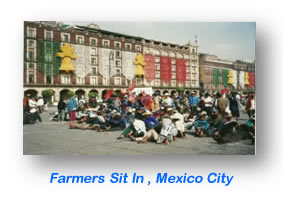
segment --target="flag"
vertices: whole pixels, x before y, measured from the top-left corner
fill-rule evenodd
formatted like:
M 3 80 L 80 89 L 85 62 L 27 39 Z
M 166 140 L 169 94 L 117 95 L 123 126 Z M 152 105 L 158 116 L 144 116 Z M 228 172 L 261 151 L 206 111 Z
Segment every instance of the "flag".
M 130 87 L 126 89 L 126 92 L 130 92 L 135 89 L 136 85 L 136 82 L 134 82 Z
M 104 100 L 105 98 L 106 100 L 111 97 L 113 93 L 113 89 L 109 90 L 104 96 Z

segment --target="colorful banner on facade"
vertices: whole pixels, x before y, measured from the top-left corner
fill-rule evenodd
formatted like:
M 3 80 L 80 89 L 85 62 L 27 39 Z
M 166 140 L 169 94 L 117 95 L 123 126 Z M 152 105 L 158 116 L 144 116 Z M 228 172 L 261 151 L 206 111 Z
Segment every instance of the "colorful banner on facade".
M 219 78 L 220 74 L 219 69 L 214 68 L 213 71 L 213 82 L 216 87 L 216 89 L 219 85 Z
M 239 73 L 239 84 L 242 89 L 246 88 L 245 87 L 245 82 L 244 75 L 245 77 L 245 72 L 241 71 Z
M 160 77 L 161 81 L 164 81 L 166 83 L 170 83 L 170 82 L 172 79 L 172 65 L 171 58 L 169 57 L 161 56 L 160 59 Z
M 232 70 L 233 80 L 233 87 L 237 89 L 237 71 L 236 70 Z
M 126 78 L 128 80 L 133 80 L 134 76 L 135 78 L 135 73 L 136 67 L 133 63 L 134 59 L 135 61 L 136 53 L 124 51 L 122 53 L 122 73 Z
M 110 52 L 114 50 L 112 50 L 104 48 L 100 48 L 99 51 L 99 73 L 107 80 L 112 76 L 114 75 L 116 71 L 114 65 L 114 59 L 112 55 L 114 52 Z M 110 69 L 110 73 L 109 71 Z
M 144 68 L 143 67 L 145 74 L 144 78 L 150 83 L 151 82 L 155 79 L 156 68 L 155 61 L 155 56 L 151 55 L 144 55 L 144 59 L 146 64 Z
M 228 87 L 228 70 L 224 69 L 222 71 L 222 79 L 224 87 Z
M 73 44 L 71 45 L 74 50 L 74 52 L 77 56 L 77 58 L 73 60 L 73 64 L 75 68 L 75 74 L 78 76 L 84 77 L 91 72 L 91 68 L 90 51 L 90 47 L 88 46 L 79 45 L 75 44 Z
M 249 83 L 248 87 L 251 88 L 253 88 L 255 84 L 254 85 L 255 79 L 255 73 L 251 72 L 248 72 Z
M 176 59 L 176 78 L 177 82 L 181 83 L 185 83 L 186 79 L 186 60 L 182 59 Z

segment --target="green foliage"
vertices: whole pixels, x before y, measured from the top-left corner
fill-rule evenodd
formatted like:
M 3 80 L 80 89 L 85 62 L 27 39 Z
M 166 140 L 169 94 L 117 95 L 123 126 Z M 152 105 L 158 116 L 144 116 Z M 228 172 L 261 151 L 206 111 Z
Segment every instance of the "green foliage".
M 177 92 L 180 93 L 185 91 L 186 90 L 182 87 L 183 88 L 177 88 Z
M 67 94 L 66 94 L 68 98 L 70 98 L 74 96 L 75 95 L 73 91 L 68 91 Z
M 223 71 L 222 69 L 222 78 L 224 87 L 228 87 L 228 70 L 224 69 Z
M 97 95 L 97 92 L 92 91 L 88 93 L 88 95 L 90 98 L 94 98 L 97 97 L 98 93 Z
M 48 100 L 49 101 L 50 101 L 52 96 L 54 95 L 54 91 L 50 89 L 46 89 L 48 90 L 43 90 L 41 93 L 43 97 L 44 98 Z

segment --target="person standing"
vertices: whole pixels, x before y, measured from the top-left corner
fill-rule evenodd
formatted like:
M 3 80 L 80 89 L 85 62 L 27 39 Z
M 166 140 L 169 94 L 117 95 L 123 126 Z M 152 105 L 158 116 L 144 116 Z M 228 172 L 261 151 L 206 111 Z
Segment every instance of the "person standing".
M 65 118 L 65 114 L 66 104 L 64 100 L 62 99 L 64 98 L 60 98 L 60 100 L 57 106 L 58 112 L 58 119 L 61 123 Z
M 225 111 L 228 105 L 228 101 L 226 97 L 225 98 L 225 94 L 223 94 L 221 98 L 220 96 L 217 100 L 217 104 L 219 112 L 223 119 L 225 116 Z
M 212 98 L 211 98 L 209 93 L 206 93 L 204 99 L 203 98 L 204 104 L 204 109 L 207 113 L 209 117 L 211 114 L 211 110 L 213 103 L 213 102 Z
M 189 103 L 191 107 L 191 111 L 194 113 L 196 113 L 196 109 L 200 101 L 199 97 L 195 95 L 197 94 L 195 93 L 197 92 L 193 91 L 191 96 L 189 98 Z
M 44 110 L 44 101 L 42 97 L 40 95 L 38 98 L 37 104 L 39 111 L 39 113 L 42 113 Z
M 255 102 L 254 95 L 250 95 L 250 96 L 247 103 L 246 108 L 249 118 L 250 120 L 252 117 L 255 113 L 255 105 L 256 107 Z
M 230 110 L 232 114 L 232 116 L 236 118 L 238 121 L 238 119 L 240 116 L 240 103 L 236 96 L 236 94 L 237 93 L 233 92 L 231 97 L 229 98 Z
M 76 119 L 76 115 L 77 101 L 74 96 L 70 98 L 68 104 L 68 110 L 70 118 L 70 121 L 75 121 Z

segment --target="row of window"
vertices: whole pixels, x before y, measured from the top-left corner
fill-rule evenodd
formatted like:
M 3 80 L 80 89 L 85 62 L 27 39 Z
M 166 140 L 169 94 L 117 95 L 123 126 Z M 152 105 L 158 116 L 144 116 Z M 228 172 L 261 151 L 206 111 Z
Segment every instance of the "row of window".
M 36 38 L 36 28 L 27 27 L 27 37 L 30 38 Z M 47 40 L 53 40 L 53 31 L 44 30 L 44 39 Z M 70 34 L 68 33 L 61 33 L 61 41 L 64 42 L 70 42 Z M 79 44 L 85 44 L 84 36 L 78 35 L 76 35 L 76 43 Z M 102 42 L 102 46 L 106 48 L 109 48 L 110 46 L 110 40 L 103 39 Z M 90 38 L 89 41 L 89 45 L 92 46 L 97 46 L 97 38 Z M 115 41 L 114 44 L 114 49 L 121 50 L 121 42 Z M 130 51 L 132 50 L 132 44 L 128 43 L 126 43 L 125 46 L 125 50 Z M 135 51 L 140 52 L 141 52 L 141 45 L 135 45 Z M 31 39 L 29 45 L 32 45 L 33 42 L 36 42 L 32 40 Z

